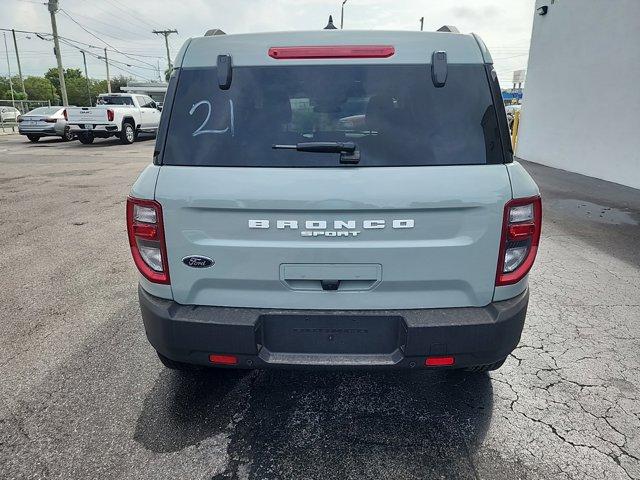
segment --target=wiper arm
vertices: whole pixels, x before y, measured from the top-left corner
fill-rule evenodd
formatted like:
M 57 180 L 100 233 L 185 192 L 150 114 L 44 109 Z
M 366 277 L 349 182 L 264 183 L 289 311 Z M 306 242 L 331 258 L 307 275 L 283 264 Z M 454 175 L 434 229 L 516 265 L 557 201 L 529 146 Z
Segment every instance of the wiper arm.
M 287 145 L 275 144 L 271 147 L 274 149 L 283 149 L 294 150 L 302 152 L 323 153 L 340 153 L 340 163 L 351 164 L 357 164 L 360 159 L 360 153 L 355 142 L 302 142 L 300 143 Z

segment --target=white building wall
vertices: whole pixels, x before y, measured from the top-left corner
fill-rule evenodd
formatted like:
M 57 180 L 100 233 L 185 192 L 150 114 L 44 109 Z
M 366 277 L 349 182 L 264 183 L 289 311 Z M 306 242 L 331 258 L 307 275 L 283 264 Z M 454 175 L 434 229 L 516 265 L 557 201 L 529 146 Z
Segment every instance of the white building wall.
M 544 16 L 535 14 L 516 156 L 526 160 L 634 187 L 640 189 L 640 0 L 536 0 L 536 7 L 548 5 L 548 13 Z

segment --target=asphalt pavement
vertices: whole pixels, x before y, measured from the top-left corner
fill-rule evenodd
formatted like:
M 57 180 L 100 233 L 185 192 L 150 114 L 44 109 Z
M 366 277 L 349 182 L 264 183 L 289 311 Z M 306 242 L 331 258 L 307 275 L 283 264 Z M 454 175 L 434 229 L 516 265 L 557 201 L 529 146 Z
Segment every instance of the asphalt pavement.
M 97 140 L 92 146 L 47 139 L 32 145 L 21 136 L 0 136 L 0 478 L 234 479 L 640 479 L 640 195 L 637 190 L 537 165 L 525 163 L 543 192 L 544 224 L 540 254 L 532 273 L 529 311 L 521 343 L 501 369 L 486 376 L 427 371 L 393 372 L 336 372 L 264 371 L 182 374 L 163 369 L 146 340 L 138 309 L 135 277 L 124 226 L 125 196 L 138 174 L 151 160 L 153 139 L 123 147 L 117 140 Z

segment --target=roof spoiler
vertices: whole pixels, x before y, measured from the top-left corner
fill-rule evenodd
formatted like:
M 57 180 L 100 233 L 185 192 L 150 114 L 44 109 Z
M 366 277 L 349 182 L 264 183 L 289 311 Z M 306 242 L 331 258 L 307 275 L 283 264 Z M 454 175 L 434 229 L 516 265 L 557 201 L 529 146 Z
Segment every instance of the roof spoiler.
M 440 32 L 459 33 L 461 33 L 460 32 L 457 27 L 450 25 L 443 25 L 436 31 Z
M 220 29 L 216 28 L 208 30 L 207 30 L 204 35 L 205 37 L 210 36 L 212 36 L 225 35 L 226 33 Z

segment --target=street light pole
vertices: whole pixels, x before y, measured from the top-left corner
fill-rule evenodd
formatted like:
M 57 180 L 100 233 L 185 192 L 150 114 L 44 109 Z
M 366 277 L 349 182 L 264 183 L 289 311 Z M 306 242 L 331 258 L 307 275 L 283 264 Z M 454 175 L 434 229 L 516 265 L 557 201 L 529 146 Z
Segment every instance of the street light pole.
M 107 81 L 107 85 L 108 93 L 112 93 L 111 86 L 109 70 L 108 56 L 107 52 L 107 48 L 104 48 L 105 59 L 106 71 Z
M 90 82 L 88 74 L 86 59 L 85 51 L 81 49 L 81 51 L 83 58 L 84 68 L 86 80 L 87 90 L 89 101 L 89 106 L 92 106 L 92 101 L 90 87 Z
M 341 16 L 340 29 L 343 29 L 344 11 L 344 5 L 346 4 L 347 0 L 343 0 L 341 8 Z
M 13 85 L 11 77 L 11 71 L 9 57 L 7 44 L 6 37 L 6 33 L 3 33 L 5 49 L 6 54 L 8 71 L 8 75 L 10 86 L 12 105 L 15 109 L 15 101 L 14 94 Z M 0 122 L 1 120 L 1 115 L 0 117 Z
M 49 0 L 48 5 L 48 10 L 50 14 L 52 28 L 52 32 L 54 39 L 54 48 L 57 62 L 60 86 L 63 106 L 69 106 L 63 68 L 62 64 L 60 48 L 57 30 L 57 27 L 55 15 L 58 9 L 58 0 Z
M 23 93 L 26 98 L 26 93 L 24 83 L 21 67 L 20 59 L 18 49 L 15 31 L 16 30 L 12 29 L 12 33 L 13 37 L 14 47 L 16 55 L 18 71 Z

